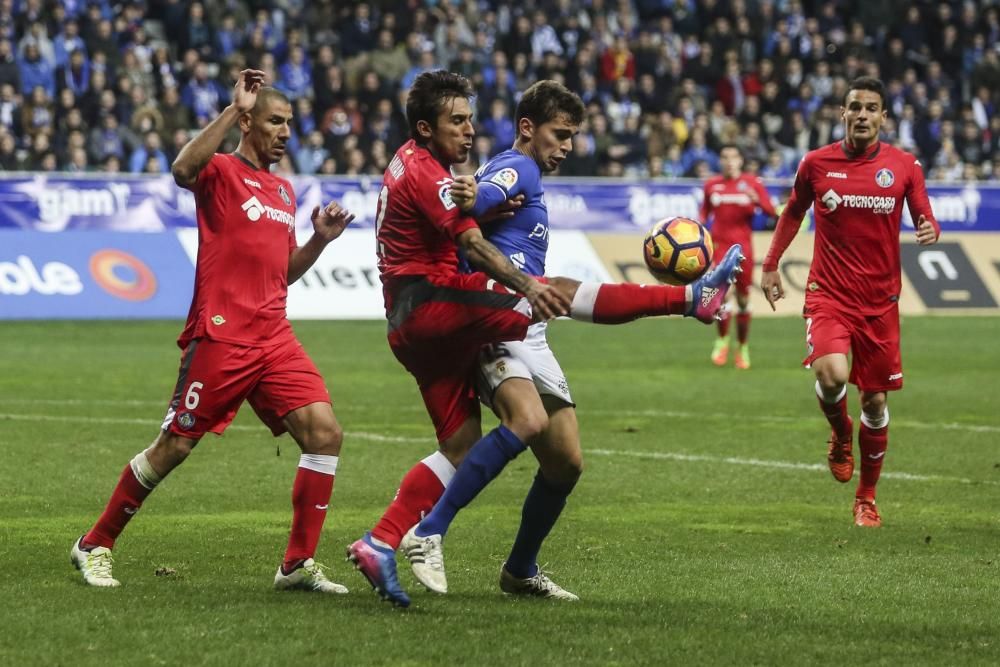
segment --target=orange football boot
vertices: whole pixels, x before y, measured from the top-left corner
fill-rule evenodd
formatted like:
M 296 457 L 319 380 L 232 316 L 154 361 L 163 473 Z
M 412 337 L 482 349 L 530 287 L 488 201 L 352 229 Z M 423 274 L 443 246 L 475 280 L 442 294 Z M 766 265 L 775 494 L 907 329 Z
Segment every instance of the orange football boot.
M 828 465 L 833 476 L 838 482 L 845 483 L 850 481 L 853 475 L 854 467 L 854 459 L 852 454 L 853 434 L 853 424 L 852 427 L 851 435 L 843 441 L 839 440 L 836 434 L 833 432 L 828 440 Z
M 856 498 L 853 509 L 854 520 L 855 526 L 876 528 L 881 527 L 881 518 L 876 507 L 874 500 L 869 500 L 861 498 Z

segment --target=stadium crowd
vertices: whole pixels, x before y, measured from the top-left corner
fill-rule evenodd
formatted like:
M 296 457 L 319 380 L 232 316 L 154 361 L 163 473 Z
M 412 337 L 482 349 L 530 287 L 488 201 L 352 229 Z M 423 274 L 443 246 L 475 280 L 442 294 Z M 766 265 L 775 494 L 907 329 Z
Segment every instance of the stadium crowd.
M 511 115 L 519 93 L 537 79 L 556 78 L 581 95 L 587 105 L 587 118 L 560 175 L 599 176 L 706 177 L 719 171 L 718 147 L 729 142 L 741 146 L 750 170 L 769 177 L 789 177 L 804 152 L 842 137 L 839 109 L 847 80 L 865 74 L 883 78 L 890 92 L 883 138 L 919 156 L 929 178 L 947 182 L 1000 180 L 1000 8 L 997 0 L 940 1 L 848 0 L 413 0 L 374 2 L 306 0 L 0 0 L 0 170 L 165 173 L 179 149 L 226 105 L 238 70 L 259 67 L 293 102 L 295 114 L 290 151 L 279 167 L 285 173 L 379 175 L 408 132 L 401 102 L 418 73 L 443 67 L 469 76 L 479 93 L 477 131 L 471 168 L 512 144 L 515 129 Z

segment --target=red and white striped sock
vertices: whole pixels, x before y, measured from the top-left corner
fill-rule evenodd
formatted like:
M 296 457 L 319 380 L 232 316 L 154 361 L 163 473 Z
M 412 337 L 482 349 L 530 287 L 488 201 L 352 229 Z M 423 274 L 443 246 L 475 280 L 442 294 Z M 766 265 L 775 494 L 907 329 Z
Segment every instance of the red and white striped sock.
M 405 475 L 394 499 L 371 532 L 373 539 L 395 550 L 408 530 L 419 522 L 434 506 L 455 474 L 455 468 L 441 452 L 435 452 L 418 463 Z
M 623 324 L 643 317 L 684 314 L 687 308 L 687 287 L 681 286 L 593 283 L 581 283 L 578 288 L 571 305 L 570 317 L 576 320 L 604 324 Z
M 285 553 L 283 566 L 287 572 L 294 568 L 298 563 L 314 556 L 322 531 L 333 489 L 337 465 L 339 460 L 338 456 L 302 453 L 293 486 L 292 495 L 293 515 L 288 545 Z
M 139 510 L 143 502 L 161 480 L 160 476 L 154 471 L 143 451 L 136 455 L 124 469 L 114 490 L 102 514 L 92 528 L 82 539 L 82 546 L 88 548 L 99 546 L 112 549 L 116 540 L 132 518 Z

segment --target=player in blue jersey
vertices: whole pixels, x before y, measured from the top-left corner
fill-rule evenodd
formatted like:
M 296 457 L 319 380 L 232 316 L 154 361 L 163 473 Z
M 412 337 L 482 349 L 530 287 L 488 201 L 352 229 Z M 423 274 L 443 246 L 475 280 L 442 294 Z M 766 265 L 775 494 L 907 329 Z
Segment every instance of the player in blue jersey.
M 505 593 L 574 600 L 579 598 L 550 580 L 536 565 L 542 543 L 560 515 L 582 471 L 582 455 L 575 409 L 566 378 L 547 342 L 545 321 L 532 324 L 525 340 L 491 345 L 482 350 L 479 372 L 479 396 L 513 432 L 533 434 L 526 439 L 540 465 L 523 506 L 521 524 L 510 553 L 500 572 L 500 587 Z M 544 276 L 549 237 L 549 225 L 541 180 L 543 174 L 554 171 L 567 155 L 584 116 L 584 106 L 579 97 L 555 81 L 541 81 L 526 89 L 516 109 L 518 135 L 512 148 L 497 155 L 477 172 L 475 183 L 457 180 L 452 189 L 452 200 L 477 219 L 507 204 L 513 209 L 512 217 L 482 224 L 483 234 L 517 266 L 530 275 Z M 434 592 L 447 592 L 441 541 L 457 511 L 475 497 L 513 457 L 495 447 L 475 445 L 467 455 L 433 510 L 404 536 L 400 545 L 419 581 Z M 648 298 L 659 288 L 578 282 L 574 287 L 570 317 L 601 323 L 618 323 L 634 319 L 635 301 Z

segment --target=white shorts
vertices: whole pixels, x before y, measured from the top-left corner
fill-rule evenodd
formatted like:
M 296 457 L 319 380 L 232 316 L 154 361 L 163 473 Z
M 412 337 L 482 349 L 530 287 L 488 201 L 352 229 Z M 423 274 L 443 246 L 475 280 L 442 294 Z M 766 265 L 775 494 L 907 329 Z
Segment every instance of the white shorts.
M 548 344 L 546 337 L 547 322 L 540 322 L 530 326 L 524 341 L 507 342 L 485 346 L 480 353 L 480 364 L 477 380 L 480 398 L 484 405 L 492 409 L 492 396 L 501 383 L 510 378 L 528 379 L 533 381 L 539 394 L 553 396 L 574 407 L 565 375 Z

